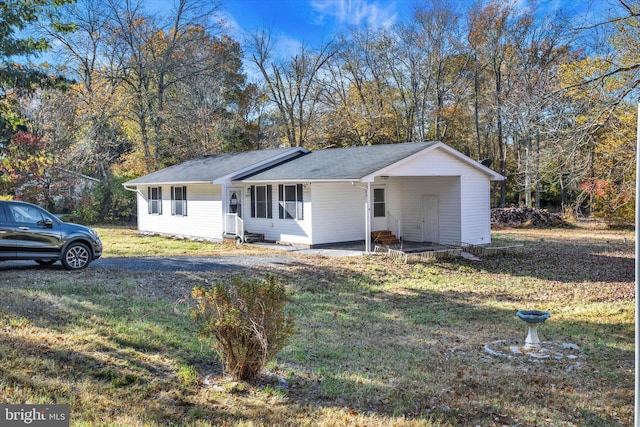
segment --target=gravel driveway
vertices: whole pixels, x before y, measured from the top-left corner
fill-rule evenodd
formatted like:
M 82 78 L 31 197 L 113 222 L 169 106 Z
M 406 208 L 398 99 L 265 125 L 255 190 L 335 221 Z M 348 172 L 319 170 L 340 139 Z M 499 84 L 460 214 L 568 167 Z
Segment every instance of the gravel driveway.
M 132 271 L 157 271 L 172 272 L 181 271 L 202 272 L 240 269 L 256 267 L 273 267 L 284 266 L 301 262 L 300 258 L 292 254 L 332 257 L 361 256 L 363 252 L 358 248 L 347 247 L 327 249 L 305 249 L 271 245 L 280 250 L 270 253 L 251 255 L 239 255 L 196 257 L 115 257 L 101 258 L 91 263 L 87 268 L 94 269 L 120 269 Z M 0 270 L 11 269 L 45 268 L 64 269 L 59 262 L 50 267 L 39 266 L 33 261 L 5 261 L 0 263 Z
M 131 271 L 155 271 L 172 272 L 183 271 L 200 272 L 242 269 L 256 267 L 271 267 L 287 265 L 300 260 L 285 253 L 278 253 L 274 254 L 203 257 L 125 257 L 101 258 L 91 263 L 87 269 L 119 269 Z M 0 263 L 0 270 L 19 269 L 64 269 L 59 262 L 49 267 L 40 266 L 33 261 L 5 261 Z
M 125 257 L 103 258 L 93 262 L 88 268 L 112 268 L 123 269 L 131 271 L 183 271 L 200 272 L 239 269 L 265 266 L 263 267 L 279 266 L 286 265 L 295 261 L 295 258 L 283 253 L 279 254 L 223 256 L 207 257 Z

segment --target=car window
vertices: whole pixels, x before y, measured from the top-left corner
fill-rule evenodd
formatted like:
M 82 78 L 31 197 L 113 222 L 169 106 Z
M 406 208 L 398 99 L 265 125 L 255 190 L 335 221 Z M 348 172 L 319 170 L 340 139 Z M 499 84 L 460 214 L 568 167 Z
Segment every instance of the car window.
M 9 205 L 9 209 L 14 218 L 15 222 L 23 223 L 36 224 L 42 224 L 44 219 L 41 211 L 36 208 L 32 206 L 12 204 L 13 205 Z
M 6 215 L 5 212 L 4 206 L 0 205 L 0 223 L 6 223 L 7 221 Z

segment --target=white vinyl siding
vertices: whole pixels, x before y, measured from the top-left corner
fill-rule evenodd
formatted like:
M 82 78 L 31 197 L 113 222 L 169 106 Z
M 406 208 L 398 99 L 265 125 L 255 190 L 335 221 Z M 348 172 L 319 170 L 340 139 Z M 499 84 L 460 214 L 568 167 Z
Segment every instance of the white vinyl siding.
M 313 213 L 313 244 L 317 245 L 336 242 L 363 241 L 365 236 L 365 216 L 366 184 L 359 184 L 355 186 L 350 183 L 314 183 L 312 187 Z
M 222 241 L 222 215 L 221 186 L 205 184 L 186 185 L 189 202 L 189 216 L 163 215 L 149 215 L 146 200 L 147 191 L 145 187 L 139 188 L 138 195 L 138 230 L 142 233 L 156 233 L 164 235 L 178 236 L 192 238 L 200 238 L 213 241 Z M 162 210 L 171 211 L 171 186 L 162 186 Z
M 460 241 L 473 244 L 489 244 L 491 241 L 491 227 L 490 208 L 491 204 L 490 195 L 490 185 L 487 181 L 484 175 L 470 168 L 461 180 L 461 191 L 465 196 L 461 198 L 461 213 L 462 233 Z
M 308 186 L 302 188 L 302 200 L 297 200 L 298 206 L 300 213 L 304 212 L 303 219 L 280 219 L 278 214 L 280 205 L 278 198 L 278 193 L 279 184 L 275 183 L 271 185 L 274 193 L 271 202 L 270 209 L 274 213 L 271 218 L 243 217 L 244 221 L 245 230 L 249 232 L 263 234 L 266 240 L 270 241 L 301 245 L 311 245 L 311 214 L 312 210 L 311 205 L 311 201 Z M 251 186 L 246 186 L 245 191 L 249 191 Z
M 478 169 L 456 158 L 442 149 L 435 149 L 405 162 L 395 168 L 385 171 L 385 174 L 391 175 L 390 182 L 402 181 L 403 237 L 408 240 L 420 241 L 421 235 L 420 225 L 422 212 L 421 195 L 439 196 L 440 243 L 453 244 L 461 241 L 474 244 L 488 244 L 491 240 L 490 217 L 490 178 Z
M 460 179 L 456 177 L 409 177 L 398 179 L 399 190 L 401 194 L 402 230 L 402 235 L 405 240 L 412 241 L 422 241 L 422 204 L 423 196 L 433 196 L 438 197 L 439 213 L 439 243 L 450 244 L 460 240 L 460 227 L 461 223 L 460 206 Z

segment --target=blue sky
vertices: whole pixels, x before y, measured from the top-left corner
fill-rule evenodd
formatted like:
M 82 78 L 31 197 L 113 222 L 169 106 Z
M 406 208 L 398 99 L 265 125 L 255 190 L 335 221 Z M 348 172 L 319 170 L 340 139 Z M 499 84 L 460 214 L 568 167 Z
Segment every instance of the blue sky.
M 225 0 L 224 11 L 228 25 L 237 33 L 244 33 L 261 28 L 271 28 L 277 37 L 315 46 L 320 42 L 329 40 L 335 34 L 351 26 L 389 27 L 410 16 L 417 0 Z
M 222 18 L 226 23 L 228 35 L 241 42 L 252 31 L 266 28 L 272 30 L 272 35 L 276 41 L 274 54 L 282 59 L 289 58 L 299 52 L 302 44 L 315 49 L 337 34 L 351 27 L 360 27 L 367 26 L 375 29 L 391 27 L 401 22 L 407 22 L 412 16 L 416 7 L 425 4 L 425 0 L 223 0 Z M 552 13 L 560 9 L 570 16 L 585 17 L 593 14 L 615 0 L 515 0 L 523 9 L 528 1 L 537 1 L 543 13 Z M 249 60 L 245 62 L 245 71 L 252 80 L 258 77 Z M 474 0 L 448 0 L 463 9 L 472 4 Z
M 339 31 L 351 25 L 360 25 L 387 26 L 392 25 L 403 15 L 408 13 L 415 4 L 413 0 L 226 0 L 224 7 L 230 16 L 242 28 L 249 31 L 252 27 L 273 26 L 279 29 L 288 36 L 299 39 L 316 38 L 323 35 L 330 37 L 334 32 Z
M 223 16 L 229 28 L 230 34 L 240 41 L 246 33 L 259 28 L 270 28 L 280 43 L 287 45 L 294 51 L 296 45 L 303 43 L 316 48 L 321 42 L 329 40 L 334 35 L 350 27 L 368 26 L 374 28 L 389 27 L 400 22 L 406 22 L 412 15 L 416 6 L 425 4 L 425 0 L 223 0 Z M 591 14 L 613 0 L 532 0 L 538 2 L 542 10 L 552 12 L 561 9 L 568 14 L 573 15 Z M 448 0 L 462 7 L 472 4 L 474 0 Z M 524 7 L 528 0 L 516 0 L 516 4 L 520 4 Z

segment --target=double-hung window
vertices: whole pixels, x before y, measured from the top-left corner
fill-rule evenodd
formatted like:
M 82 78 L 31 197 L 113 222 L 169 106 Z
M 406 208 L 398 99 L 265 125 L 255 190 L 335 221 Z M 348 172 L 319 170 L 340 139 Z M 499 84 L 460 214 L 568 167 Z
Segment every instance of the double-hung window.
M 173 187 L 172 185 L 171 189 L 172 215 L 181 216 L 187 216 L 187 193 L 186 186 L 179 186 Z
M 282 183 L 279 187 L 279 219 L 292 219 L 303 220 L 303 188 L 302 184 L 286 185 Z
M 373 217 L 385 217 L 386 213 L 385 190 L 382 188 L 373 188 Z
M 272 185 L 251 185 L 251 217 L 256 218 L 272 218 Z
M 155 214 L 162 215 L 162 187 L 148 187 L 148 214 Z

